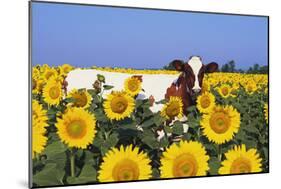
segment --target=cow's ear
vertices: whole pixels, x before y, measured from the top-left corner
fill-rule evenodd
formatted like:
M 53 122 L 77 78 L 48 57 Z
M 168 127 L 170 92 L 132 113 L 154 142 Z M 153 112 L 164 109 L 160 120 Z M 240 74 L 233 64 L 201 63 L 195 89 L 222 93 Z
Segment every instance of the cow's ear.
M 219 71 L 218 70 L 218 64 L 214 62 L 212 62 L 208 64 L 205 66 L 205 72 L 207 73 L 211 73 Z
M 173 60 L 175 61 L 171 61 L 173 62 L 171 63 L 175 69 L 175 70 L 179 71 L 183 71 L 184 67 L 184 62 L 181 60 Z

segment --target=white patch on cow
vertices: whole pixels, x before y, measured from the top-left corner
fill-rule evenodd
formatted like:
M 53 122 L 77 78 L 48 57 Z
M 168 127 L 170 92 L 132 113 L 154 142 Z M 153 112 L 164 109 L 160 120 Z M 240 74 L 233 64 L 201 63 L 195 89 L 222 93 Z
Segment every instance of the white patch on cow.
M 140 99 L 147 99 L 151 95 L 153 96 L 156 102 L 161 100 L 165 98 L 166 91 L 169 86 L 178 78 L 180 73 L 175 75 L 169 74 L 130 74 L 114 72 L 103 71 L 92 69 L 76 69 L 68 73 L 66 80 L 68 82 L 67 91 L 69 91 L 75 88 L 78 89 L 82 88 L 91 89 L 93 88 L 92 84 L 94 83 L 97 78 L 97 74 L 101 74 L 101 75 L 105 76 L 105 80 L 107 85 L 111 85 L 115 87 L 111 90 L 104 91 L 103 96 L 105 99 L 108 94 L 110 94 L 113 89 L 119 91 L 124 89 L 124 80 L 133 75 L 142 75 L 142 87 L 145 91 L 141 91 L 137 98 Z M 164 104 L 157 104 L 153 103 L 155 104 L 150 108 L 153 112 L 157 112 L 161 110 Z
M 157 133 L 158 134 L 157 141 L 159 142 L 165 135 L 165 133 L 163 129 L 162 130 L 158 130 Z
M 192 69 L 195 76 L 195 80 L 194 87 L 193 86 L 192 90 L 201 90 L 201 88 L 199 84 L 198 75 L 198 74 L 200 70 L 203 65 L 202 60 L 201 62 L 200 57 L 194 56 L 188 61 L 188 63 Z

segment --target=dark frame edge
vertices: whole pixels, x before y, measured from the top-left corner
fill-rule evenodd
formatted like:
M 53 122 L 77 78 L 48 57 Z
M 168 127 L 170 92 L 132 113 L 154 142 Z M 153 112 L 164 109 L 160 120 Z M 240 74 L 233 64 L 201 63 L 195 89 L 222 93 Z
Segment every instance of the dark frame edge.
M 271 131 L 270 126 L 270 90 L 271 92 L 270 87 L 270 16 L 267 16 L 267 33 L 268 33 L 267 37 L 268 43 L 267 42 L 267 47 L 268 61 L 267 59 L 268 67 L 268 71 L 267 75 L 268 79 L 268 155 L 267 153 L 268 157 L 268 173 L 270 173 L 270 129 Z
M 32 45 L 32 1 L 28 1 L 28 187 L 31 188 L 33 187 L 33 183 L 32 176 L 33 178 L 32 163 L 32 94 L 31 90 L 32 84 L 32 61 L 31 63 L 32 55 L 32 51 L 31 47 Z

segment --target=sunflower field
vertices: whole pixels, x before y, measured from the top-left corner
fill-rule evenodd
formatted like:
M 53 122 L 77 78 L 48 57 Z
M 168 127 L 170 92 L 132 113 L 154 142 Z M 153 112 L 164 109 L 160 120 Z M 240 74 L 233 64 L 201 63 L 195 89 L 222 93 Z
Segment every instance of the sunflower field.
M 156 102 L 151 98 L 141 100 L 136 98 L 139 92 L 143 89 L 141 79 L 133 76 L 126 79 L 124 83 L 124 90 L 118 91 L 106 83 L 107 78 L 102 75 L 97 75 L 92 89 L 75 89 L 67 91 L 67 83 L 65 79 L 68 73 L 75 68 L 67 64 L 56 67 L 49 67 L 48 65 L 36 66 L 32 68 L 32 179 L 33 186 L 48 186 L 127 181 L 187 177 L 235 174 L 269 172 L 268 151 L 268 76 L 260 74 L 216 73 L 205 75 L 201 94 L 198 96 L 196 105 L 187 108 L 187 115 L 184 115 L 182 99 L 176 96 Z M 178 72 L 163 70 L 140 70 L 112 68 L 91 68 L 115 72 L 128 73 L 175 74 Z M 149 109 L 154 103 L 163 104 L 163 109 L 155 113 Z M 113 91 L 104 97 L 102 93 L 107 90 Z

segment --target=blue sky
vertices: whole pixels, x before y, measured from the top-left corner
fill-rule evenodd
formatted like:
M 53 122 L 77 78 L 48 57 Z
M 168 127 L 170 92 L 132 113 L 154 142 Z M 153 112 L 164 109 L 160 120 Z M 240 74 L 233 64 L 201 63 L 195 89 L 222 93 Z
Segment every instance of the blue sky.
M 260 17 L 240 16 L 166 11 L 120 8 L 44 3 L 32 2 L 32 61 L 33 65 L 46 63 L 53 66 L 67 63 L 81 67 L 99 66 L 122 67 L 126 67 L 140 69 L 147 68 L 161 68 L 172 60 L 177 59 L 187 60 L 192 55 L 200 55 L 205 64 L 214 61 L 221 65 L 231 60 L 235 60 L 237 68 L 245 69 L 254 64 L 266 65 L 268 57 L 267 48 L 268 39 L 267 38 L 267 17 Z

